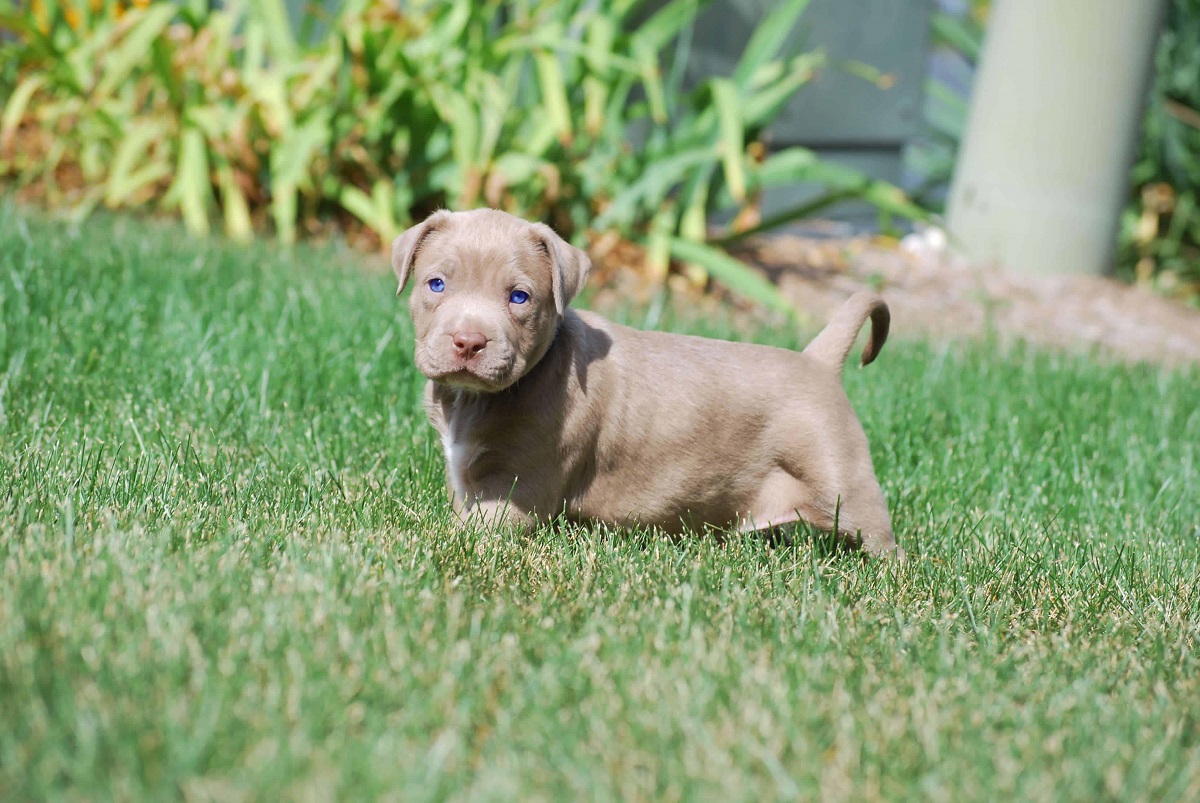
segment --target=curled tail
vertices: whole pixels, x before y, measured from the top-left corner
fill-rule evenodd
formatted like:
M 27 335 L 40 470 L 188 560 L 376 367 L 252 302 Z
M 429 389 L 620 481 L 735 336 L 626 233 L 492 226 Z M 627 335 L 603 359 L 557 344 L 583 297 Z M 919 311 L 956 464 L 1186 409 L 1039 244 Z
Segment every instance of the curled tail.
M 840 307 L 831 320 L 803 352 L 833 367 L 839 374 L 865 320 L 870 317 L 872 325 L 869 339 L 862 353 L 861 364 L 865 366 L 873 361 L 879 354 L 887 338 L 890 322 L 890 313 L 886 304 L 878 294 L 870 291 L 860 291 L 852 296 Z

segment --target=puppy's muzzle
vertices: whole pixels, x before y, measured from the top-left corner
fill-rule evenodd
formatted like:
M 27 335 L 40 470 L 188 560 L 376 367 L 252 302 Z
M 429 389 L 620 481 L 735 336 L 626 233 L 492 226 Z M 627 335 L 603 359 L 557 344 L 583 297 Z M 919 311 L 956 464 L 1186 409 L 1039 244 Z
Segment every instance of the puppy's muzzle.
M 514 368 L 514 352 L 503 339 L 494 339 L 472 328 L 446 330 L 431 336 L 417 348 L 417 365 L 427 378 L 453 386 L 478 391 L 493 391 L 508 384 Z

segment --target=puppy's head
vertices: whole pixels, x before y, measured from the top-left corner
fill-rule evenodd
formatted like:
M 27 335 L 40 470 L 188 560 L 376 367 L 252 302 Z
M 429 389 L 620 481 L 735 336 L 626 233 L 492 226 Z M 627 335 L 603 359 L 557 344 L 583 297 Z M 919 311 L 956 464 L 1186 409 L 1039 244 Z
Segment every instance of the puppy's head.
M 398 237 L 393 246 L 392 264 L 399 282 L 398 294 L 410 282 L 414 285 L 409 304 L 416 336 L 415 361 L 420 371 L 431 380 L 475 392 L 497 392 L 511 386 L 546 354 L 566 307 L 584 285 L 590 262 L 586 254 L 565 242 L 544 224 L 533 224 L 494 209 L 455 213 L 440 210 Z

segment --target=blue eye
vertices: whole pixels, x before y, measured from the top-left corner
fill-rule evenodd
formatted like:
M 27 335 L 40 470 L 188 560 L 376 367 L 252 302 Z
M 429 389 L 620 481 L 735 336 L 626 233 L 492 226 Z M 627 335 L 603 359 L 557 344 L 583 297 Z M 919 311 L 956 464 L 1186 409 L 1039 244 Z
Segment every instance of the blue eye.
M 520 290 L 513 290 L 510 295 L 510 302 L 514 304 L 525 304 L 529 299 L 529 295 L 527 292 Z
M 442 293 L 445 287 L 444 279 L 436 278 L 429 281 L 428 285 L 431 291 L 435 293 Z

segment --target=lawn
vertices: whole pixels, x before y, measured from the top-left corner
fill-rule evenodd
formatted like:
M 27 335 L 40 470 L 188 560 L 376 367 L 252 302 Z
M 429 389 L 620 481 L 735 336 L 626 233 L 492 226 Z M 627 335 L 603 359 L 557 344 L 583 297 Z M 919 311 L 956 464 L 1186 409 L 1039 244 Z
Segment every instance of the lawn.
M 178 228 L 103 218 L 80 227 L 0 209 L 0 798 L 149 799 L 722 799 L 1200 799 L 1200 375 L 1013 349 L 904 342 L 904 321 L 876 364 L 846 373 L 908 562 L 866 561 L 809 532 L 774 547 L 753 536 L 669 540 L 640 532 L 564 529 L 522 538 L 451 530 L 438 444 L 419 410 L 410 327 L 389 275 L 331 247 L 284 250 L 189 241 Z M 753 339 L 799 347 L 806 333 L 762 330 Z M 734 328 L 712 320 L 687 330 L 735 337 Z

